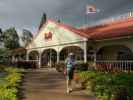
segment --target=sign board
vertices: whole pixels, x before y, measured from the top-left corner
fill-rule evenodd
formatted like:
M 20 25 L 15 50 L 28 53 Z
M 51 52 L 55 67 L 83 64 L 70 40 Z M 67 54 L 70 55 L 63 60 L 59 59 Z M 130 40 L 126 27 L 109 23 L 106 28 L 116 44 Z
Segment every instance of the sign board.
M 49 32 L 44 34 L 44 39 L 47 40 L 52 40 L 52 32 Z

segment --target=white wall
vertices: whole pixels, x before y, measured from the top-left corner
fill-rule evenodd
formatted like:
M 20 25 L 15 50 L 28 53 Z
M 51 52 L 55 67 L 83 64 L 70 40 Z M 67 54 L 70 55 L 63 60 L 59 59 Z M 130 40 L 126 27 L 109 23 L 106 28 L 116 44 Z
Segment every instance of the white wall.
M 86 41 L 87 39 L 69 30 L 68 30 L 65 28 L 61 26 L 59 26 L 53 22 L 52 21 L 48 21 L 46 25 L 44 25 L 42 29 L 40 31 L 37 36 L 31 44 L 26 47 L 26 49 L 31 49 L 35 48 L 33 49 L 38 48 L 39 50 L 39 47 L 42 52 L 44 49 L 48 49 L 51 48 L 57 51 L 59 51 L 63 48 L 67 46 L 71 46 L 73 45 L 78 46 L 82 48 L 84 48 L 82 44 L 83 44 L 82 42 L 76 43 L 73 42 L 82 41 Z M 49 33 L 47 32 L 51 32 L 53 33 L 52 36 L 52 40 L 45 40 L 44 35 L 45 33 Z M 71 44 L 68 43 L 75 43 L 70 45 Z M 65 45 L 60 45 L 60 44 L 64 44 Z M 61 46 L 58 46 L 59 45 Z M 52 47 L 49 47 L 50 46 Z

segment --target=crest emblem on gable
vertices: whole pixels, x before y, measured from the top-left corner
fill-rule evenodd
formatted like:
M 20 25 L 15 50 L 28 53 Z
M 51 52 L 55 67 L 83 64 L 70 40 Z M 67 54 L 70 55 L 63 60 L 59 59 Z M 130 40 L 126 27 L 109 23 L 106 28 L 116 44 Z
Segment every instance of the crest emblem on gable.
M 51 40 L 52 38 L 52 32 L 49 32 L 44 34 L 44 39 L 47 40 Z

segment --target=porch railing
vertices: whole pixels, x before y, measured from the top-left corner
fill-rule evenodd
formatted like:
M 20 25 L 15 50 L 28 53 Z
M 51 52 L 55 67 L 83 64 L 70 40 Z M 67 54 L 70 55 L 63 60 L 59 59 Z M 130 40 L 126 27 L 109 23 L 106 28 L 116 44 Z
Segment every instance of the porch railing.
M 118 71 L 131 72 L 133 69 L 133 60 L 126 60 L 128 61 L 124 60 L 123 61 L 121 60 L 97 60 L 96 63 L 96 67 L 95 65 L 96 69 L 96 70 L 101 71 L 108 71 L 106 72 L 114 71 Z

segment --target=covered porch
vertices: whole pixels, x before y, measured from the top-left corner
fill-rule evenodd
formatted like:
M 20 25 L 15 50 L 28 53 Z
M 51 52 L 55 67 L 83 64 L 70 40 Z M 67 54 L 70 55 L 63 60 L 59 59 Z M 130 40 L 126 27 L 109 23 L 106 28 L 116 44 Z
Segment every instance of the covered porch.
M 126 45 L 119 45 L 115 44 L 117 45 L 110 45 L 104 46 L 98 49 L 96 53 L 95 60 L 95 64 L 96 64 L 95 68 L 100 71 L 115 71 L 113 72 L 118 71 L 132 71 L 133 69 L 133 49 L 129 47 Z
M 68 43 L 60 45 L 57 45 L 39 48 L 27 50 L 26 59 L 28 61 L 32 61 L 30 60 L 37 62 L 38 64 L 38 68 L 45 67 L 54 67 L 55 64 L 60 62 L 64 62 L 67 57 L 69 54 L 69 53 L 73 52 L 75 55 L 76 61 L 79 62 L 87 62 L 87 41 L 80 41 L 82 42 Z

